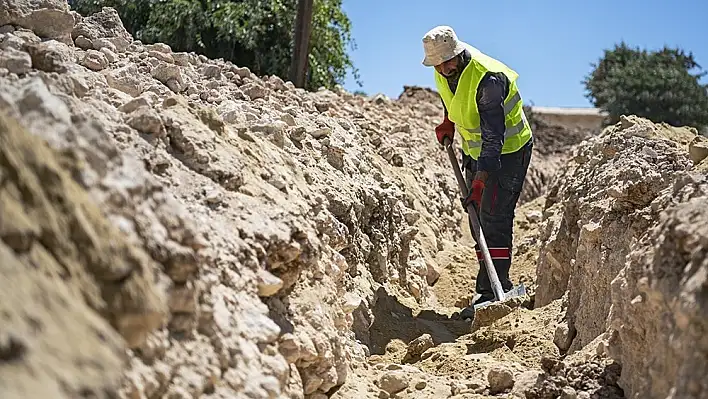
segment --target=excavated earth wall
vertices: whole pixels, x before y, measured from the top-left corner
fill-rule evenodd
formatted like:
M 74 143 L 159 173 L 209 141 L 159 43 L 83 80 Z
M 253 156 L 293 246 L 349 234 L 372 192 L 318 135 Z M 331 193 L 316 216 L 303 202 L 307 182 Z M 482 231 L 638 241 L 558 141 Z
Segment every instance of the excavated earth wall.
M 622 387 L 630 397 L 700 397 L 705 394 L 706 238 L 705 216 L 707 145 L 686 129 L 671 129 L 632 118 L 581 145 L 570 157 L 567 150 L 589 135 L 550 127 L 537 128 L 538 146 L 517 219 L 518 241 L 515 257 L 532 266 L 540 253 L 537 276 L 523 276 L 535 289 L 535 309 L 528 300 L 492 308 L 470 324 L 455 317 L 441 302 L 470 296 L 475 271 L 453 173 L 432 132 L 443 110 L 431 91 L 407 87 L 400 99 L 355 96 L 342 90 L 305 92 L 276 77 L 257 77 L 246 68 L 191 53 L 174 52 L 165 44 L 142 44 L 131 37 L 112 8 L 87 17 L 70 11 L 65 0 L 0 2 L 0 247 L 3 275 L 0 306 L 0 397 L 43 397 L 204 398 L 441 397 L 472 398 L 506 395 L 525 398 L 622 397 Z M 443 280 L 454 290 L 447 292 L 433 286 Z M 661 342 L 660 350 L 641 345 L 648 340 Z
M 617 125 L 579 145 L 572 157 L 549 190 L 544 211 L 546 222 L 541 234 L 541 246 L 537 274 L 536 306 L 544 306 L 566 295 L 565 322 L 558 327 L 556 339 L 561 351 L 572 353 L 590 345 L 599 345 L 599 352 L 606 352 L 623 366 L 620 384 L 628 397 L 702 397 L 708 394 L 705 383 L 698 375 L 706 371 L 708 354 L 705 337 L 701 334 L 708 326 L 706 293 L 708 288 L 706 253 L 708 236 L 704 221 L 708 215 L 707 174 L 702 164 L 708 140 L 696 135 L 695 130 L 654 124 L 642 118 L 624 117 Z
M 58 259 L 77 286 L 86 292 L 83 305 L 106 319 L 121 336 L 129 352 L 128 378 L 120 389 L 125 397 L 234 397 L 300 397 L 328 392 L 345 381 L 351 361 L 364 358 L 378 286 L 419 303 L 431 297 L 429 285 L 439 277 L 433 259 L 442 239 L 453 240 L 460 235 L 455 178 L 444 170 L 444 153 L 427 137 L 410 132 L 428 132 L 438 110 L 427 105 L 401 105 L 384 98 L 369 99 L 342 92 L 322 91 L 310 94 L 274 77 L 260 79 L 246 68 L 192 54 L 175 53 L 165 44 L 144 45 L 132 40 L 112 8 L 88 17 L 69 12 L 65 2 L 18 2 L 0 12 L 0 106 L 7 127 L 18 121 L 34 137 L 41 138 L 51 147 L 75 185 L 102 211 L 92 218 L 62 208 L 53 210 L 78 220 L 55 228 L 36 226 L 50 210 L 30 218 L 22 228 L 3 219 L 3 242 L 20 257 L 26 252 L 51 251 L 53 245 L 68 245 L 77 259 L 71 264 Z M 5 175 L 3 192 L 13 206 L 2 209 L 20 219 L 36 206 L 20 187 L 35 179 L 39 188 L 52 189 L 43 181 L 57 174 L 19 159 Z M 93 221 L 113 226 L 124 240 L 147 257 L 125 265 L 109 261 L 112 251 L 123 254 L 119 242 L 82 225 Z M 29 350 L 17 358 L 18 365 L 46 355 L 35 345 L 23 345 Z M 52 32 L 34 29 L 48 14 L 72 24 L 56 24 Z M 75 374 L 76 386 L 93 387 L 92 376 Z M 126 286 L 127 294 L 115 288 L 103 293 L 103 280 Z M 54 394 L 72 396 L 73 386 L 58 385 Z M 51 232 L 54 238 L 40 247 L 31 243 Z M 77 202 L 58 198 L 60 192 L 48 197 L 49 204 Z M 21 129 L 12 128 L 19 141 L 32 142 Z M 38 340 L 46 339 L 52 330 L 37 328 Z M 25 386 L 13 386 L 12 395 L 25 396 Z M 130 279 L 140 276 L 142 285 L 133 287 Z M 30 323 L 17 315 L 12 323 Z

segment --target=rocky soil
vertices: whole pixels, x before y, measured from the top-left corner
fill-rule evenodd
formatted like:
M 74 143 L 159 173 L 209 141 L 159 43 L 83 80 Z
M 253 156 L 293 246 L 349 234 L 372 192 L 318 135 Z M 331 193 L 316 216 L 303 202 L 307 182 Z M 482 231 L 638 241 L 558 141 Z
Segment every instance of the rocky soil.
M 259 77 L 236 65 L 133 40 L 112 8 L 87 17 L 70 11 L 64 0 L 0 2 L 0 247 L 3 275 L 0 306 L 0 397 L 244 398 L 401 397 L 424 398 L 509 396 L 527 398 L 705 397 L 706 317 L 708 145 L 691 130 L 658 125 L 631 116 L 597 136 L 537 125 L 537 148 L 516 220 L 513 278 L 530 286 L 530 296 L 479 311 L 473 322 L 461 320 L 456 312 L 470 301 L 477 267 L 449 162 L 431 133 L 443 112 L 434 92 L 407 86 L 399 99 L 355 96 L 342 90 L 305 92 L 276 77 Z

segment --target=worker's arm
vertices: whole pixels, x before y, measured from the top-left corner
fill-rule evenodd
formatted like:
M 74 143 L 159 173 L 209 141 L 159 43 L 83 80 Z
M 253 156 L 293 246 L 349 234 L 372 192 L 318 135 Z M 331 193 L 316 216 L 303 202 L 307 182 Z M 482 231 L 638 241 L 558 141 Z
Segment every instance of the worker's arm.
M 508 94 L 509 86 L 509 81 L 503 73 L 487 73 L 478 86 L 477 97 L 476 99 L 481 120 L 482 142 L 482 146 L 476 169 L 481 172 L 495 172 L 501 168 L 501 152 L 504 142 L 505 127 L 504 100 Z

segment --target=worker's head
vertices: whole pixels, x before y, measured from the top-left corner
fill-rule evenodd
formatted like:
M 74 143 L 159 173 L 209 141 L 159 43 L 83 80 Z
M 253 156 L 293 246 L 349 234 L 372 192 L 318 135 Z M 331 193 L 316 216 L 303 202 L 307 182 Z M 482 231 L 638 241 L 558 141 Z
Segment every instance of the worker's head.
M 451 76 L 458 72 L 459 60 L 459 56 L 465 49 L 464 43 L 457 39 L 456 34 L 452 28 L 448 26 L 437 26 L 426 33 L 423 39 L 423 45 L 425 53 L 425 57 L 423 61 L 423 65 L 428 66 L 433 66 L 441 74 L 445 76 Z

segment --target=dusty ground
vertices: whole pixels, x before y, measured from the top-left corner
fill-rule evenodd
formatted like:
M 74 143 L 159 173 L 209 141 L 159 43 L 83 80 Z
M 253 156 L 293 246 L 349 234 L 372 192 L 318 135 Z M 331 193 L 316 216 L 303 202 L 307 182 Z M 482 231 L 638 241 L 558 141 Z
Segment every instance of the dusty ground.
M 466 223 L 461 224 L 467 233 L 459 242 L 445 242 L 446 250 L 440 251 L 436 259 L 441 268 L 440 277 L 433 287 L 435 297 L 427 307 L 380 292 L 374 309 L 375 321 L 371 328 L 373 345 L 367 365 L 357 367 L 354 371 L 356 382 L 347 385 L 337 394 L 343 397 L 378 397 L 380 389 L 371 383 L 379 380 L 390 371 L 402 373 L 413 379 L 408 387 L 394 396 L 402 398 L 455 397 L 483 397 L 488 391 L 488 376 L 491 370 L 501 367 L 516 375 L 531 369 L 540 369 L 543 358 L 558 358 L 559 350 L 553 342 L 557 324 L 561 319 L 561 299 L 541 309 L 531 310 L 531 297 L 510 306 L 498 306 L 480 311 L 474 322 L 461 320 L 456 312 L 471 298 L 478 266 L 472 247 L 473 243 Z M 515 221 L 515 239 L 519 244 L 515 250 L 511 277 L 516 284 L 522 280 L 533 293 L 539 245 L 540 214 L 545 197 L 540 197 L 519 207 Z M 415 343 L 409 348 L 409 343 L 428 340 L 415 350 Z M 416 387 L 418 380 L 427 382 L 422 390 Z

